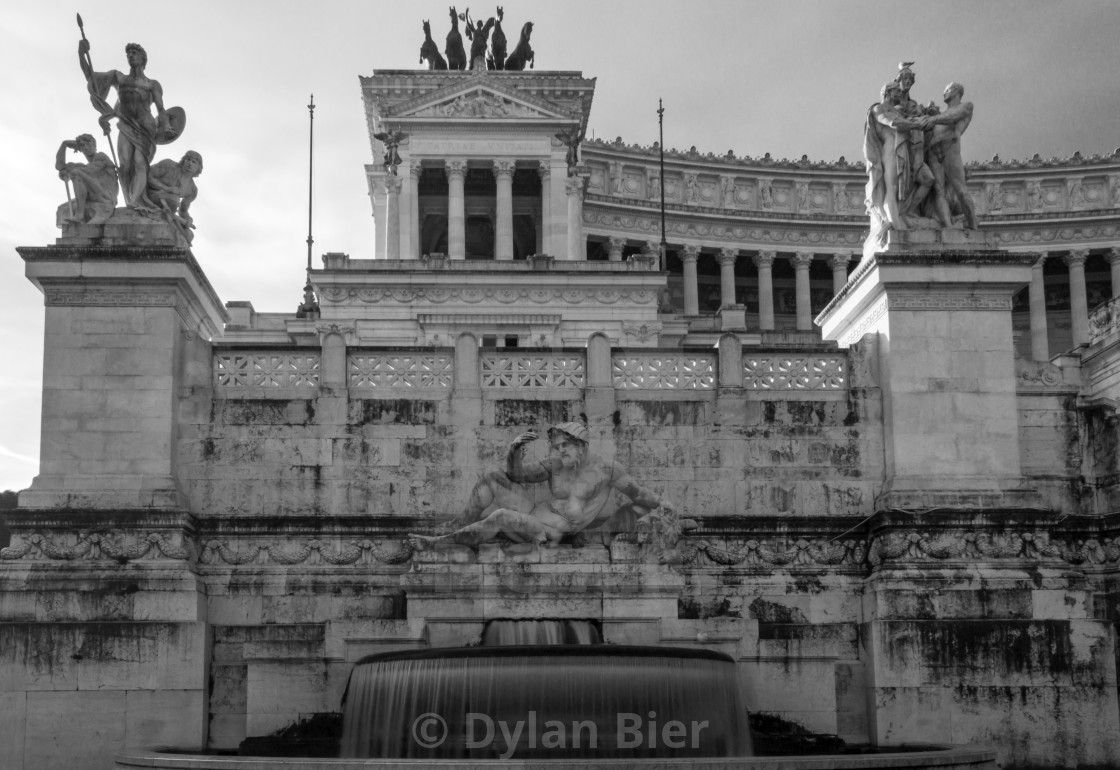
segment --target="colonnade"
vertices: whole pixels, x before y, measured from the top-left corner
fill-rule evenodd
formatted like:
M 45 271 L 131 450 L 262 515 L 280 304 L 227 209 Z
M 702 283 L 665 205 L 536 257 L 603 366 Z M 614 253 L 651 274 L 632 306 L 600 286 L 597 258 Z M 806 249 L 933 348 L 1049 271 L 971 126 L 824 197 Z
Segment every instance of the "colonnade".
M 1068 270 L 1069 279 L 1070 321 L 1074 347 L 1090 343 L 1090 336 L 1088 322 L 1089 311 L 1085 271 L 1085 263 L 1090 253 L 1089 249 L 1074 249 L 1061 258 Z M 1031 354 L 1033 360 L 1045 361 L 1050 359 L 1044 277 L 1044 262 L 1054 256 L 1044 252 L 1032 267 L 1032 276 L 1029 292 Z M 1110 266 L 1111 299 L 1120 299 L 1120 247 L 1112 247 L 1105 256 Z
M 585 239 L 583 233 L 583 202 L 587 176 L 568 176 L 564 162 L 551 160 L 522 161 L 524 167 L 535 161 L 541 182 L 540 209 L 532 215 L 537 231 L 536 246 L 538 253 L 550 253 L 562 259 L 581 260 L 585 258 Z M 419 208 L 419 190 L 422 167 L 419 160 L 414 159 L 402 175 L 385 175 L 385 259 L 412 259 L 420 257 Z M 488 163 L 495 180 L 495 232 L 494 257 L 497 261 L 514 259 L 513 183 L 519 160 L 513 159 L 496 159 Z M 447 180 L 448 256 L 452 259 L 466 259 L 466 181 L 469 167 L 467 159 L 448 159 L 441 161 Z M 408 201 L 409 209 L 407 214 L 401 210 L 402 197 Z M 479 168 L 476 161 L 469 168 Z
M 803 251 L 780 255 L 774 250 L 761 250 L 749 256 L 757 269 L 759 301 L 759 327 L 762 331 L 775 329 L 773 267 L 778 258 L 788 259 L 795 271 L 796 329 L 809 330 L 814 329 L 810 292 L 810 267 L 814 259 L 825 259 L 831 269 L 833 295 L 846 285 L 850 263 L 860 258 L 859 252 L 823 254 Z M 1061 259 L 1068 269 L 1071 328 L 1074 347 L 1090 342 L 1088 321 L 1089 313 L 1085 271 L 1085 263 L 1090 253 L 1090 249 L 1076 249 L 1062 255 L 1043 253 L 1033 267 L 1029 292 L 1031 358 L 1042 361 L 1050 359 L 1043 267 L 1047 259 Z M 702 245 L 686 244 L 676 250 L 682 265 L 684 316 L 699 316 L 699 290 L 697 265 L 702 253 Z M 725 308 L 737 304 L 735 270 L 736 261 L 744 256 L 738 248 L 718 247 L 713 255 L 720 267 L 720 305 Z M 1112 299 L 1120 298 L 1120 247 L 1112 247 L 1105 255 L 1110 267 Z M 628 239 L 610 236 L 607 240 L 608 260 L 621 262 Z M 643 252 L 655 255 L 659 253 L 659 244 L 653 241 L 643 242 Z

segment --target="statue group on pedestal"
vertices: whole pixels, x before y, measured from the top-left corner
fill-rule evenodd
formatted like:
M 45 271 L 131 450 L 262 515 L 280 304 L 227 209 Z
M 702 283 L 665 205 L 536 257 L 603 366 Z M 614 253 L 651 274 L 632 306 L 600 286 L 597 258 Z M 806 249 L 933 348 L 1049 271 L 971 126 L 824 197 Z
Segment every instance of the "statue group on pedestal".
M 880 101 L 868 110 L 864 134 L 864 152 L 868 176 L 866 202 L 871 224 L 868 246 L 873 250 L 885 246 L 887 233 L 896 230 L 962 227 L 973 230 L 977 226 L 972 202 L 965 185 L 965 172 L 959 141 L 972 120 L 973 103 L 963 101 L 964 87 L 958 83 L 950 83 L 942 94 L 946 107 L 943 111 L 932 103 L 923 107 L 910 98 L 910 90 L 915 81 L 911 62 L 903 62 L 897 77 L 882 87 Z
M 449 9 L 451 29 L 446 36 L 445 59 L 432 37 L 429 21 L 423 21 L 424 41 L 420 50 L 420 63 L 427 61 L 430 70 L 524 70 L 527 63 L 531 69 L 534 62 L 534 54 L 529 43 L 533 27 L 532 22 L 527 22 L 522 28 L 519 41 L 512 54 L 507 55 L 507 40 L 502 27 L 505 12 L 500 5 L 496 9 L 497 17 L 491 17 L 484 22 L 471 20 L 468 7 L 463 14 L 458 14 L 453 5 Z M 464 22 L 466 34 L 471 43 L 469 57 L 459 30 L 459 20 Z
M 56 156 L 56 169 L 66 185 L 68 201 L 61 219 L 64 223 L 102 224 L 112 216 L 118 200 L 118 186 L 124 197 L 126 207 L 144 215 L 159 216 L 178 229 L 189 243 L 194 225 L 189 209 L 198 192 L 194 180 L 202 171 L 202 156 L 194 151 L 187 151 L 179 161 L 165 159 L 153 164 L 157 146 L 170 143 L 180 136 L 185 125 L 185 112 L 179 107 L 164 108 L 162 85 L 145 74 L 148 58 L 142 46 L 131 42 L 124 50 L 130 71 L 95 71 L 91 62 L 90 47 L 79 15 L 78 22 L 83 35 L 78 45 L 79 64 L 86 81 L 91 103 L 100 115 L 99 123 L 106 137 L 111 137 L 111 121 L 116 118 L 118 133 L 116 153 L 110 141 L 111 158 L 97 151 L 94 137 L 88 133 L 62 142 Z M 86 162 L 67 163 L 65 157 L 67 149 L 84 155 Z M 107 101 L 110 89 L 116 89 L 117 99 L 113 105 Z

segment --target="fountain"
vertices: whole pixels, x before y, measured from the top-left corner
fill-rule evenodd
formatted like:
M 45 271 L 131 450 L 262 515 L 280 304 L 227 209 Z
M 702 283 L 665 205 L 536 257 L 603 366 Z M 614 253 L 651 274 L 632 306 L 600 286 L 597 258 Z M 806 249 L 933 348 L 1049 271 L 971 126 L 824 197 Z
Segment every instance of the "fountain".
M 718 651 L 597 644 L 598 631 L 590 623 L 574 621 L 491 621 L 479 647 L 397 652 L 369 656 L 354 666 L 344 699 L 341 756 L 348 758 L 468 759 L 749 757 L 750 739 L 733 659 Z

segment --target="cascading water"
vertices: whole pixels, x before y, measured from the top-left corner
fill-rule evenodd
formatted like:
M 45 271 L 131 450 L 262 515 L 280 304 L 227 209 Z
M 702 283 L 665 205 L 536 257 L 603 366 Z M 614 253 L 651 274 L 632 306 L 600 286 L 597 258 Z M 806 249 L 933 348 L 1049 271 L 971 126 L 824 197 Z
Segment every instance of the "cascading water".
M 440 759 L 722 757 L 750 756 L 750 744 L 746 713 L 741 702 L 734 661 L 729 656 L 705 650 L 605 645 L 597 642 L 598 630 L 586 622 L 540 621 L 528 623 L 492 624 L 484 635 L 485 646 L 382 654 L 363 658 L 352 672 L 345 697 L 341 757 Z M 558 639 L 562 643 L 488 646 L 491 641 Z M 584 644 L 562 642 L 583 638 Z

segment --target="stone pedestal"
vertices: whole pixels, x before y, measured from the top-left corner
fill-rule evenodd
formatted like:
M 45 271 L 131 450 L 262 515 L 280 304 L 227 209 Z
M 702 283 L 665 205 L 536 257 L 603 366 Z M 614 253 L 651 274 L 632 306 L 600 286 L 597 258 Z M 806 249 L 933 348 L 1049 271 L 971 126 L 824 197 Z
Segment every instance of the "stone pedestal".
M 40 472 L 29 489 L 20 493 L 20 506 L 26 508 L 178 508 L 183 502 L 174 473 L 179 389 L 187 377 L 199 372 L 205 386 L 209 384 L 209 338 L 220 333 L 229 316 L 189 251 L 175 246 L 93 246 L 87 243 L 20 249 L 29 279 L 43 292 L 46 308 L 43 401 Z
M 1031 502 L 1031 495 L 1022 489 L 1011 311 L 1012 295 L 1031 281 L 1031 266 L 1038 255 L 1004 253 L 992 250 L 929 250 L 923 251 L 890 251 L 866 259 L 844 288 L 817 319 L 825 337 L 848 347 L 870 332 L 879 335 L 883 389 L 886 483 L 877 508 L 923 508 L 944 506 L 1013 507 Z

